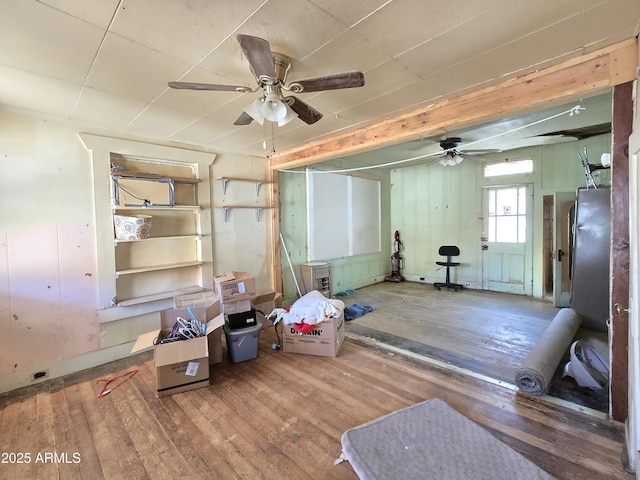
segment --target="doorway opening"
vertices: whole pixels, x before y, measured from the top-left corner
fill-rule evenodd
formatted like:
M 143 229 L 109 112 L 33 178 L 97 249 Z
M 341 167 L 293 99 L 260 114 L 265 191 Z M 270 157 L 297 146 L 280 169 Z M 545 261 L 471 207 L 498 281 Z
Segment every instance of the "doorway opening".
M 553 275 L 554 249 L 553 235 L 554 233 L 553 195 L 545 195 L 543 198 L 543 255 L 542 276 L 543 286 L 542 290 L 544 299 L 550 302 L 553 302 Z
M 575 192 L 557 192 L 551 195 L 544 195 L 543 200 L 543 240 L 542 291 L 544 299 L 553 303 L 555 307 L 570 307 L 572 257 L 573 253 L 573 229 L 575 210 Z

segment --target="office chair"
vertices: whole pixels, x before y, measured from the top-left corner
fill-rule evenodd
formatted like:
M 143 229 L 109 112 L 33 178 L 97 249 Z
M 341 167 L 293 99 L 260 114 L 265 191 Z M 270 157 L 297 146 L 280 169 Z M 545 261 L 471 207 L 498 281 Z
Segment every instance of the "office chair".
M 463 288 L 463 285 L 450 282 L 450 267 L 455 267 L 461 264 L 458 262 L 452 262 L 452 257 L 459 256 L 460 252 L 459 248 L 456 246 L 441 246 L 438 251 L 439 255 L 448 257 L 446 261 L 436 261 L 437 265 L 446 267 L 446 278 L 444 283 L 438 282 L 434 283 L 434 287 L 439 290 L 443 287 L 457 291 Z

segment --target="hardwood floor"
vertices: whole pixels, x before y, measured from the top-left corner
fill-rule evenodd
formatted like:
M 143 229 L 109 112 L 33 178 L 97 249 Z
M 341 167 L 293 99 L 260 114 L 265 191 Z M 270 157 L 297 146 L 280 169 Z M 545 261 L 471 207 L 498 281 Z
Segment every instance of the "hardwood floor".
M 392 283 L 386 282 L 359 289 L 352 296 L 340 297 L 347 306 L 355 303 L 374 307 L 374 311 L 347 323 L 347 331 L 376 341 L 485 376 L 515 387 L 515 373 L 560 310 L 548 302 L 526 296 L 465 289 L 458 292 L 434 289 L 433 285 L 413 282 Z M 578 387 L 571 377 L 562 378 L 562 367 L 570 360 L 568 352 L 560 363 L 549 392 L 550 396 L 603 412 L 609 412 L 609 398 L 607 389 L 597 391 Z M 608 341 L 606 333 L 580 329 L 575 338 L 588 339 L 608 359 Z
M 225 353 L 225 363 L 212 367 L 212 386 L 157 399 L 152 355 L 147 352 L 73 375 L 0 395 L 0 479 L 177 479 L 356 479 L 349 463 L 333 464 L 340 453 L 340 437 L 344 431 L 390 412 L 430 398 L 440 398 L 559 479 L 633 479 L 623 468 L 623 425 L 536 398 L 529 397 L 491 383 L 379 348 L 368 340 L 349 333 L 336 359 L 289 354 L 270 348 L 276 338 L 273 328 L 262 329 L 258 359 L 232 364 Z M 97 398 L 102 386 L 96 380 L 139 368 L 139 372 L 103 398 Z M 24 452 L 30 454 L 30 463 L 8 463 Z

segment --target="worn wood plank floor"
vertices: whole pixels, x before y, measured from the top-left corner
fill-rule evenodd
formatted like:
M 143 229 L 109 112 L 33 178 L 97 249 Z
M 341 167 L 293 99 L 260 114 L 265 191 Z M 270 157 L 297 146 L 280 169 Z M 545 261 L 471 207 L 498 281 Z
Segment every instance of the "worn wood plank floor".
M 225 363 L 212 367 L 212 386 L 159 399 L 155 398 L 155 373 L 149 352 L 0 396 L 0 478 L 5 479 L 252 479 L 356 479 L 348 462 L 333 465 L 340 452 L 340 437 L 345 430 L 415 403 L 438 397 L 559 479 L 633 479 L 623 468 L 623 425 L 524 395 L 506 388 L 381 349 L 359 337 L 348 335 L 336 359 L 283 353 L 270 348 L 276 338 L 272 328 L 264 328 L 261 335 L 259 358 L 233 365 L 225 354 Z M 123 373 L 137 367 L 141 371 L 104 398 L 99 398 L 99 379 Z
M 515 384 L 515 373 L 542 336 L 559 310 L 546 301 L 519 295 L 465 289 L 458 292 L 434 289 L 432 285 L 413 282 L 394 283 L 386 282 L 359 289 L 352 296 L 340 297 L 347 306 L 355 303 L 375 307 L 374 311 L 347 323 L 347 330 L 361 336 L 374 338 L 379 342 L 447 363 L 510 384 Z M 569 377 L 562 378 L 562 366 L 571 359 L 567 353 L 560 363 L 549 392 L 552 396 L 603 412 L 609 412 L 608 389 L 597 391 L 581 388 Z M 606 333 L 580 329 L 575 338 L 588 339 L 608 359 L 608 341 Z

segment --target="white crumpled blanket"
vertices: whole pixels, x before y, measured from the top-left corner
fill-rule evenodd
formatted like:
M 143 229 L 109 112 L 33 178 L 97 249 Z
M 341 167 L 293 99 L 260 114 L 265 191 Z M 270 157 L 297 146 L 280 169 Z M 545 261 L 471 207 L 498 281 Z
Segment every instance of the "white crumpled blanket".
M 344 309 L 344 302 L 337 299 L 329 299 L 324 297 L 317 289 L 309 292 L 296 301 L 291 307 L 289 312 L 281 313 L 281 319 L 284 324 L 294 324 L 292 323 L 314 325 L 327 320 L 340 317 Z

